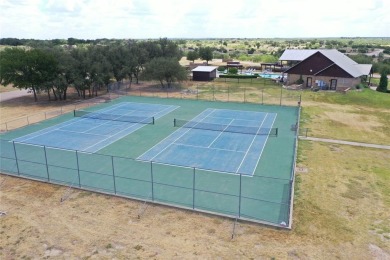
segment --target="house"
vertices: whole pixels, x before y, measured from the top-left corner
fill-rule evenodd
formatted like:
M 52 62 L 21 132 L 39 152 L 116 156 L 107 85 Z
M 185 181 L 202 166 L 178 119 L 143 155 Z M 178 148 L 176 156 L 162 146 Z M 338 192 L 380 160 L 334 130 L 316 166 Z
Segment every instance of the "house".
M 354 61 L 342 53 L 334 49 L 304 50 L 294 50 L 287 49 L 278 60 L 282 63 L 284 62 L 292 66 L 283 72 L 288 74 L 286 83 L 288 85 L 296 83 L 301 77 L 303 81 L 303 86 L 308 88 L 317 87 L 321 89 L 334 90 L 344 90 L 358 85 L 363 80 L 372 75 L 372 64 L 359 64 Z
M 216 78 L 216 74 L 217 67 L 215 66 L 199 66 L 194 69 L 191 70 L 193 75 L 193 81 L 210 81 Z

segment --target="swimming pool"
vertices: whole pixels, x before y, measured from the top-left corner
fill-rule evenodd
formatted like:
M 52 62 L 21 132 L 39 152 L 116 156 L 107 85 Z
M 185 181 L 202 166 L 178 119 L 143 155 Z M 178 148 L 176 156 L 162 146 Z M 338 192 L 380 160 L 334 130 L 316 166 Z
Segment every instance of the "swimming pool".
M 266 73 L 257 74 L 261 77 L 264 78 L 268 78 L 275 79 L 280 78 L 283 76 L 280 74 Z

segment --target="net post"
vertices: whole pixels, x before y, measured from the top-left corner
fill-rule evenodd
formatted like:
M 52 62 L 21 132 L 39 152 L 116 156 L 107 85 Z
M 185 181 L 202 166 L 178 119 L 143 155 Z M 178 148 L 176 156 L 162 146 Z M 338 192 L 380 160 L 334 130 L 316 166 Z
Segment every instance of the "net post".
M 152 119 L 152 123 L 154 126 L 155 122 L 155 119 L 153 115 Z
M 172 123 L 174 123 L 174 127 L 176 127 L 176 118 L 174 118 L 174 122 Z
M 75 118 L 76 116 L 76 110 L 73 110 L 73 114 Z
M 46 150 L 46 146 L 43 146 L 45 158 L 45 161 L 47 173 L 47 181 L 50 182 L 49 170 L 48 165 L 47 154 Z
M 16 165 L 17 169 L 17 172 L 19 176 L 20 174 L 18 162 L 17 153 L 16 152 L 15 141 L 11 142 L 13 143 L 14 152 Z
M 276 138 L 278 135 L 278 128 L 276 128 Z
M 111 155 L 112 168 L 113 178 L 114 194 L 118 193 L 116 191 L 116 187 L 115 172 L 114 161 L 114 157 L 112 156 Z

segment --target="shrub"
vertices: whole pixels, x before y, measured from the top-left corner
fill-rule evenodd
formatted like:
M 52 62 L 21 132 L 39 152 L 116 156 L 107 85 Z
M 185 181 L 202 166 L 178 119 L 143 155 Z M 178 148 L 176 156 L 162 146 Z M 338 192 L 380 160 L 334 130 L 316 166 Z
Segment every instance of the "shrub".
M 218 77 L 223 78 L 238 78 L 236 79 L 241 78 L 241 79 L 245 78 L 243 79 L 248 78 L 257 78 L 257 76 L 255 75 L 241 75 L 237 74 L 237 75 L 232 74 L 229 74 L 225 75 L 221 75 Z
M 216 69 L 220 72 L 221 72 L 225 71 L 226 67 L 222 66 L 220 66 Z
M 360 83 L 356 85 L 355 88 L 358 89 L 362 89 L 366 86 L 362 83 Z
M 303 84 L 304 82 L 302 75 L 300 75 L 300 77 L 296 82 L 296 84 Z
M 238 73 L 238 69 L 236 68 L 229 68 L 228 73 L 231 74 L 237 74 Z

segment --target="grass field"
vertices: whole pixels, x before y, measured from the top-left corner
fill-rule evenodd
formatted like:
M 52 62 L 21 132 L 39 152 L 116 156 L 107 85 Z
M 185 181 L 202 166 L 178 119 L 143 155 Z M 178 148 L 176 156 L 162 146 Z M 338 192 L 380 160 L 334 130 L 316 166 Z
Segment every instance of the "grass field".
M 60 204 L 60 198 L 67 194 L 67 188 L 10 177 L 1 176 L 1 210 L 8 213 L 1 218 L 0 234 L 2 238 L 0 242 L 1 257 L 5 259 L 63 258 L 102 259 L 122 258 L 191 259 L 273 259 L 390 259 L 390 151 L 304 141 L 299 141 L 298 162 L 301 173 L 297 173 L 295 189 L 294 220 L 292 231 L 285 231 L 242 222 L 237 225 L 235 238 L 231 240 L 232 220 L 160 206 L 149 205 L 139 220 L 138 215 L 145 207 L 139 202 L 76 190 L 72 191 L 68 200 Z M 383 133 L 389 130 L 390 99 L 384 94 L 366 91 L 360 92 L 349 92 L 345 95 L 339 93 L 301 92 L 303 103 L 302 126 L 310 128 L 310 136 L 324 137 L 373 143 L 389 144 L 389 136 Z M 1 110 L 14 108 L 24 111 L 29 110 L 8 102 L 1 105 Z

